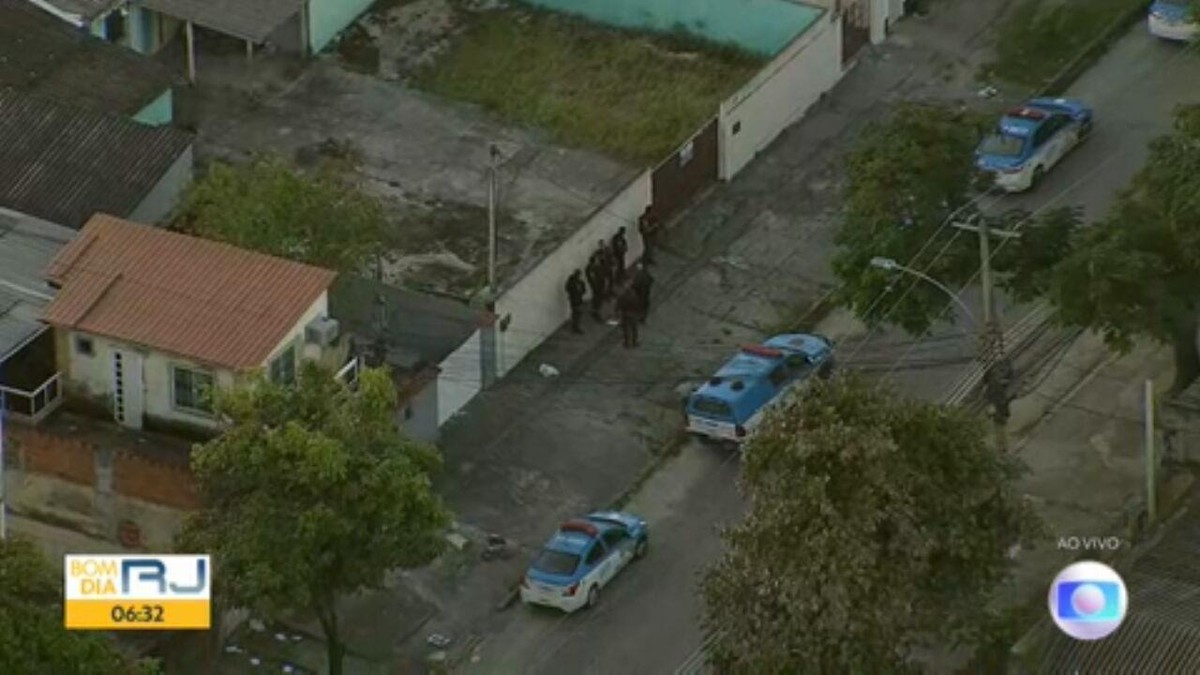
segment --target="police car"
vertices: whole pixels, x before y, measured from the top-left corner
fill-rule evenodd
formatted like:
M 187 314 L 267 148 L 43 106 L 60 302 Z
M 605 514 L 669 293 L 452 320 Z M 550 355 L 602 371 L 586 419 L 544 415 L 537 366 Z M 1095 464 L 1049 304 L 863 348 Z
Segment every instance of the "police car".
M 568 613 L 596 604 L 600 590 L 632 561 L 644 556 L 648 548 L 648 529 L 644 520 L 629 513 L 610 511 L 594 513 L 564 522 L 533 560 L 521 582 L 520 597 L 527 604 L 553 607 Z
M 1195 39 L 1200 36 L 1200 18 L 1196 14 L 1191 0 L 1158 0 L 1151 5 L 1148 20 L 1148 29 L 1151 34 L 1162 39 L 1177 41 L 1186 41 Z
M 1062 98 L 1036 98 L 1002 116 L 995 131 L 982 140 L 976 151 L 976 165 L 980 170 L 993 174 L 996 188 L 1009 192 L 1021 192 L 1036 186 L 1048 171 L 1090 134 L 1093 124 L 1093 110 L 1080 101 Z

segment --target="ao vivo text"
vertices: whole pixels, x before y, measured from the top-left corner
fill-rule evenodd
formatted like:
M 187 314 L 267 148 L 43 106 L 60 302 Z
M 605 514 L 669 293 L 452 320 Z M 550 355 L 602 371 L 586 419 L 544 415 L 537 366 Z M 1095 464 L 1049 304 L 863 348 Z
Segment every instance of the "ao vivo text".
M 1072 536 L 1068 537 L 1058 537 L 1058 550 L 1065 550 L 1076 551 L 1080 550 L 1091 551 L 1112 551 L 1119 550 L 1123 544 L 1121 538 L 1114 536 L 1103 537 L 1091 536 L 1083 537 Z

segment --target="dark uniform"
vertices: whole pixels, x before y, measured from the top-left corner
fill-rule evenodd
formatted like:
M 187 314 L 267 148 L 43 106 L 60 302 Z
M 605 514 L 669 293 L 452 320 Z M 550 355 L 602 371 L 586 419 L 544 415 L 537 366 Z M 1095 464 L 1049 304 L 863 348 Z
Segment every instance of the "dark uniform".
M 585 273 L 591 292 L 591 314 L 598 321 L 602 320 L 601 311 L 606 293 L 605 283 L 606 277 L 603 272 L 601 265 L 599 251 L 592 255 L 587 265 Z
M 626 268 L 626 257 L 628 249 L 628 244 L 625 235 L 625 227 L 621 226 L 611 239 L 611 249 L 613 257 L 614 273 L 614 278 L 619 282 L 625 278 Z
M 612 297 L 616 294 L 617 290 L 615 286 L 614 263 L 612 252 L 605 240 L 600 240 L 597 252 L 596 253 L 599 257 L 599 263 L 603 281 L 603 295 L 605 299 Z
M 570 307 L 571 329 L 576 334 L 582 333 L 581 320 L 586 289 L 580 270 L 575 270 L 568 279 L 565 286 L 566 293 L 568 297 Z
M 643 213 L 640 217 L 638 223 L 639 234 L 642 238 L 643 248 L 642 261 L 646 264 L 655 264 L 654 253 L 657 243 L 656 239 L 657 235 L 658 223 L 652 206 L 647 206 Z
M 640 322 L 645 324 L 650 308 L 650 293 L 654 280 L 648 271 L 647 267 L 644 263 L 637 266 L 637 270 L 632 280 L 631 287 L 636 294 L 641 305 L 642 313 L 640 317 Z
M 619 314 L 622 331 L 624 347 L 629 348 L 635 347 L 639 345 L 638 326 L 642 313 L 641 303 L 636 292 L 629 286 L 624 286 L 617 302 L 617 307 Z

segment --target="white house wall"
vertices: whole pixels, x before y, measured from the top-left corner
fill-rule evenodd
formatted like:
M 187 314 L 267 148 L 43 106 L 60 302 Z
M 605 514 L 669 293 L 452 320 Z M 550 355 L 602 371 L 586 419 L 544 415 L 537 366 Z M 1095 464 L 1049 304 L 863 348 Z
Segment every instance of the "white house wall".
M 496 304 L 496 312 L 501 321 L 508 319 L 506 330 L 497 329 L 497 376 L 502 377 L 569 319 L 569 307 L 564 288 L 571 271 L 584 268 L 600 239 L 610 239 L 620 226 L 625 226 L 629 247 L 627 261 L 635 260 L 641 255 L 642 245 L 636 226 L 638 219 L 651 202 L 651 171 L 646 171 L 634 180 L 596 212 L 578 231 L 512 287 L 502 293 Z
M 191 183 L 193 176 L 193 145 L 189 147 L 181 154 L 159 181 L 143 199 L 133 213 L 128 215 L 128 219 L 139 223 L 156 224 L 164 221 L 178 204 L 185 188 Z
M 328 316 L 328 292 L 323 292 L 308 308 L 297 323 L 287 334 L 271 351 L 269 356 L 260 366 L 264 368 L 288 346 L 293 344 L 297 346 L 297 358 L 303 355 L 304 335 L 305 329 L 316 317 Z
M 234 381 L 234 373 L 224 370 L 216 370 L 185 359 L 157 352 L 149 351 L 142 347 L 91 334 L 70 332 L 68 346 L 70 354 L 69 385 L 93 397 L 110 397 L 112 393 L 112 354 L 118 350 L 128 353 L 136 353 L 142 356 L 143 371 L 141 380 L 144 394 L 144 413 L 157 419 L 209 427 L 214 423 L 213 418 L 177 409 L 172 406 L 172 389 L 171 368 L 176 365 L 213 374 L 218 387 L 231 387 Z M 76 337 L 85 337 L 92 340 L 93 356 L 80 355 L 76 348 Z M 128 373 L 126 379 L 127 386 L 135 386 L 136 380 Z
M 730 179 L 746 166 L 756 154 L 767 147 L 785 128 L 798 119 L 825 93 L 839 81 L 842 75 L 840 22 L 828 11 L 756 75 L 745 87 L 721 104 L 719 122 L 719 146 L 721 150 L 721 178 Z
M 482 386 L 481 357 L 482 344 L 480 331 L 476 330 L 462 345 L 439 364 L 440 371 L 437 382 L 437 426 L 439 427 L 469 402 L 480 390 Z

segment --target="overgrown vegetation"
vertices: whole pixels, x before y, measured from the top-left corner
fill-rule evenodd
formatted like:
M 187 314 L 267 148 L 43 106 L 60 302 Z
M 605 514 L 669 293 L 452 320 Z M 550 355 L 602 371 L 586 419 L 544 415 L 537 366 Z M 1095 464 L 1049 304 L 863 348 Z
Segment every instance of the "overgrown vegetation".
M 1032 88 L 1043 86 L 1084 52 L 1093 41 L 1132 12 L 1143 10 L 1147 5 L 1146 0 L 1022 0 L 1008 15 L 997 31 L 994 60 L 983 68 L 981 79 L 1003 81 Z
M 580 20 L 540 11 L 507 11 L 479 15 L 457 41 L 452 50 L 416 77 L 416 85 L 439 95 L 477 103 L 511 121 L 548 130 L 556 141 L 567 145 L 595 148 L 629 162 L 652 163 L 663 159 L 717 112 L 720 101 L 733 93 L 758 71 L 762 60 L 728 47 L 709 46 L 680 36 L 640 36 L 635 33 L 600 27 Z

